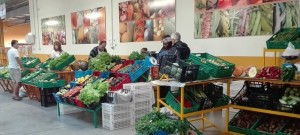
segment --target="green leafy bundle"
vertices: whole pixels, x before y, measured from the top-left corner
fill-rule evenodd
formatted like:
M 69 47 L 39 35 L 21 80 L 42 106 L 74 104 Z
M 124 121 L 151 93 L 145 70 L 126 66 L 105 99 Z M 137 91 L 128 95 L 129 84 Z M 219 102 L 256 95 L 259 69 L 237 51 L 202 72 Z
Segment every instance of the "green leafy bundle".
M 109 71 L 114 65 L 115 64 L 110 62 L 112 62 L 112 58 L 111 57 L 108 53 L 104 52 L 94 58 L 90 59 L 89 64 L 89 69 L 93 70 L 94 71 L 98 71 L 102 72 L 105 71 Z
M 78 99 L 84 103 L 84 104 L 89 105 L 93 104 L 94 103 L 99 103 L 101 97 L 103 97 L 106 93 L 108 89 L 109 85 L 107 82 L 103 82 L 103 80 L 98 80 L 93 83 L 90 83 L 85 86 L 80 92 Z
M 121 60 L 121 57 L 118 55 L 111 55 L 112 62 L 117 62 Z
M 140 54 L 136 51 L 134 51 L 129 55 L 129 59 L 132 60 L 141 60 L 145 59 L 145 55 L 144 54 Z
M 185 132 L 188 130 L 189 126 L 189 125 L 180 120 L 170 118 L 165 114 L 155 111 L 152 112 L 146 115 L 139 120 L 135 126 L 137 133 L 141 134 L 145 134 L 149 135 L 159 131 L 164 131 L 170 134 Z
M 69 54 L 65 52 L 64 53 L 60 55 L 61 56 L 50 61 L 49 62 L 49 67 L 52 69 L 58 65 L 59 65 L 65 61 L 69 56 Z

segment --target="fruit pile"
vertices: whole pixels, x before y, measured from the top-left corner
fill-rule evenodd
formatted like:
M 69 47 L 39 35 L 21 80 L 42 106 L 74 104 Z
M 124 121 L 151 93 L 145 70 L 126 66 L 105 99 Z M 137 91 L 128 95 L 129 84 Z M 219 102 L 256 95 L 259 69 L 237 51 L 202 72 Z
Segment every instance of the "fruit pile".
M 76 78 L 75 80 L 77 84 L 81 84 L 88 80 L 91 76 L 92 75 L 85 75 L 87 76 Z
M 269 116 L 271 117 L 266 117 L 260 120 L 260 124 L 259 126 L 255 128 L 255 130 L 263 132 L 265 132 L 273 134 L 277 134 L 278 131 L 284 127 L 287 122 L 287 119 L 283 117 L 275 116 Z
M 258 119 L 259 118 L 259 114 L 254 112 L 244 111 L 240 111 L 236 117 L 232 119 L 232 121 L 230 123 L 231 126 L 233 126 L 246 129 L 250 129 L 255 123 Z
M 278 67 L 273 66 L 271 67 L 264 67 L 261 72 L 256 75 L 256 78 L 271 79 L 280 79 L 282 72 L 280 68 Z
M 283 132 L 290 135 L 300 135 L 300 121 L 298 120 L 297 120 L 293 121 L 293 122 L 288 125 L 290 126 L 287 126 L 287 127 Z

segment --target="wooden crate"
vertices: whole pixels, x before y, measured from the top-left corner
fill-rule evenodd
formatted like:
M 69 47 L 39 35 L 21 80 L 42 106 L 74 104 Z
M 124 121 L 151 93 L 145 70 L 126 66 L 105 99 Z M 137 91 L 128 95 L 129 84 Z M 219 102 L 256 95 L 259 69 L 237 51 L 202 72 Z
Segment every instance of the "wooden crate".
M 60 78 L 66 81 L 66 84 L 68 84 L 72 81 L 75 80 L 74 77 L 74 71 L 55 71 L 53 72 L 57 73 Z

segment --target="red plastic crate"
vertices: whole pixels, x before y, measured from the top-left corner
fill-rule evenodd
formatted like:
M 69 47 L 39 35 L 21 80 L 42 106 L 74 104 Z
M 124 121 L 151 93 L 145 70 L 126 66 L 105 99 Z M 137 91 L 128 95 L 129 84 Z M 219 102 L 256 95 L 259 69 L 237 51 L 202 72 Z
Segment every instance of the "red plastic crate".
M 131 83 L 131 82 L 130 78 L 128 74 L 127 74 L 116 73 L 112 75 L 116 77 L 121 77 L 125 76 L 125 79 L 121 82 L 114 86 L 110 86 L 110 89 L 109 87 L 110 91 L 114 91 L 119 90 L 123 88 L 123 84 Z
M 112 70 L 112 72 L 118 72 L 118 70 L 124 68 L 125 66 L 134 64 L 134 60 L 125 60 L 124 62 L 123 60 L 122 66 L 119 68 L 115 70 Z
M 79 100 L 78 100 L 77 96 L 75 99 L 74 97 L 74 102 L 76 106 L 83 108 L 86 108 L 85 104 L 83 103 Z

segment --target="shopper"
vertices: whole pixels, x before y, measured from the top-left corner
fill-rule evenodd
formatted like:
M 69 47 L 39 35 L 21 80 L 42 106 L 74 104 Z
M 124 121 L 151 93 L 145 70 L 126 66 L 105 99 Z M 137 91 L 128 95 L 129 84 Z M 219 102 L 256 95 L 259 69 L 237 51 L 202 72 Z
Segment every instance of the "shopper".
M 51 55 L 50 57 L 52 58 L 56 58 L 59 57 L 63 52 L 64 54 L 64 52 L 61 47 L 61 43 L 59 41 L 55 41 L 57 42 L 54 42 L 53 48 L 54 50 Z
M 140 54 L 147 55 L 148 53 L 148 49 L 147 48 L 143 48 L 140 50 Z
M 8 61 L 9 62 L 8 67 L 11 78 L 13 85 L 12 90 L 13 88 L 13 95 L 12 99 L 19 101 L 23 98 L 19 97 L 19 89 L 21 85 L 21 72 L 20 68 L 23 69 L 25 69 L 24 68 L 21 62 L 19 57 L 19 53 L 17 49 L 18 49 L 18 41 L 16 40 L 12 40 L 11 42 L 11 46 L 12 46 L 7 53 Z
M 163 47 L 161 49 L 158 54 L 158 61 L 162 56 L 167 55 L 168 55 L 171 47 L 172 47 L 172 43 L 170 35 L 166 35 L 163 37 L 162 44 L 163 42 Z
M 96 57 L 97 55 L 102 53 L 103 52 L 107 52 L 106 47 L 106 41 L 101 41 L 98 46 L 94 47 L 90 52 L 89 59 Z
M 170 51 L 172 52 L 170 53 L 177 55 L 179 59 L 184 60 L 188 59 L 190 54 L 190 49 L 187 44 L 181 41 L 181 37 L 180 33 L 176 32 L 174 33 L 172 33 L 171 36 L 172 43 L 173 45 Z

